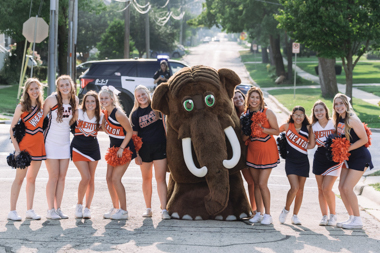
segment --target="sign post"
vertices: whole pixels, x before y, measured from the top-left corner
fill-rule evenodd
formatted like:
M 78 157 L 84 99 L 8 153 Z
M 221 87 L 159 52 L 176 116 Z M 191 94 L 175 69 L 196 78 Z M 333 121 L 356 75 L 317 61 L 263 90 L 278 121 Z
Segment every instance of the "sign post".
M 254 60 L 256 57 L 256 52 L 258 47 L 257 44 L 253 44 L 252 47 L 252 48 L 254 52 Z
M 295 99 L 296 87 L 296 65 L 297 55 L 300 51 L 300 43 L 293 43 L 292 46 L 292 53 L 296 54 L 295 55 L 295 60 L 294 77 L 294 95 L 293 99 Z

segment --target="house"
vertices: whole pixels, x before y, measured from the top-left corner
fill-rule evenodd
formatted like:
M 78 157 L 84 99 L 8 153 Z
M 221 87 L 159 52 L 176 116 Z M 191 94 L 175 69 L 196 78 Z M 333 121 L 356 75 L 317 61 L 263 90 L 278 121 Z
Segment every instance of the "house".
M 0 71 L 3 67 L 5 58 L 8 56 L 10 48 L 11 42 L 11 38 L 8 36 L 4 34 L 0 34 Z

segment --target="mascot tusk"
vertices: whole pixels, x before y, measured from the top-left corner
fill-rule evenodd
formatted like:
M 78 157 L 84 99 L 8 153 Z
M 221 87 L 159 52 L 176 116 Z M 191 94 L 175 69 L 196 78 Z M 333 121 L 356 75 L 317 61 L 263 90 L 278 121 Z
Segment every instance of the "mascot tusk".
M 241 147 L 239 141 L 233 128 L 231 127 L 233 126 L 230 126 L 225 129 L 224 130 L 225 133 L 232 147 L 233 155 L 231 159 L 229 160 L 224 160 L 223 162 L 223 166 L 228 169 L 230 169 L 236 166 L 238 163 L 240 159 L 241 155 Z
M 207 174 L 208 170 L 206 166 L 201 167 L 203 168 L 198 169 L 195 165 L 192 157 L 191 142 L 191 138 L 183 138 L 182 141 L 182 146 L 184 159 L 187 167 L 192 174 L 197 177 L 203 177 Z

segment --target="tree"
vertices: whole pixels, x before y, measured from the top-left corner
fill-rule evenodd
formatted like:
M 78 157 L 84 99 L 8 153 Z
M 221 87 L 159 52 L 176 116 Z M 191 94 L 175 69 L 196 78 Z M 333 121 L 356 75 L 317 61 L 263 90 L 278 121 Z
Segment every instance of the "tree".
M 276 17 L 279 22 L 279 27 L 288 31 L 290 36 L 297 41 L 318 52 L 318 57 L 333 58 L 340 57 L 346 74 L 346 95 L 352 98 L 352 84 L 353 70 L 362 55 L 369 50 L 373 50 L 379 47 L 380 35 L 380 0 L 344 0 L 339 1 L 331 0 L 294 0 L 290 1 L 280 0 L 284 7 Z M 357 56 L 356 60 L 353 56 Z

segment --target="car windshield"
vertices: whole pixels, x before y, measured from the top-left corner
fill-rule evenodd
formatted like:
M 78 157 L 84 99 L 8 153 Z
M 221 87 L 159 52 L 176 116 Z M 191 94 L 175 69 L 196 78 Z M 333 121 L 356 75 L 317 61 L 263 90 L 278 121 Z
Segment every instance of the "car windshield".
M 183 68 L 186 67 L 186 66 L 180 63 L 174 62 L 170 62 L 170 67 L 173 75 L 178 71 Z

